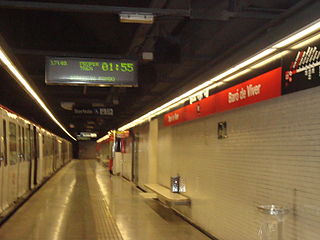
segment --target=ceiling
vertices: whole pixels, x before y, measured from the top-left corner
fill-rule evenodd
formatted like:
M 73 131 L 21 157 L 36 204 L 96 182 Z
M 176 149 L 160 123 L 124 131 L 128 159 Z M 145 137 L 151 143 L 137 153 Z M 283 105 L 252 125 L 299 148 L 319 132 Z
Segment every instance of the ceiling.
M 97 132 L 100 137 L 109 130 L 119 127 L 163 102 L 184 86 L 203 80 L 195 77 L 204 72 L 209 72 L 210 67 L 227 57 L 287 17 L 303 8 L 311 0 L 279 0 L 275 1 L 265 0 L 160 0 L 146 1 L 112 0 L 34 1 L 0 1 L 0 33 L 9 46 L 12 53 L 30 78 L 33 85 L 39 92 L 55 115 L 73 135 L 86 131 Z M 138 87 L 131 88 L 115 87 L 49 86 L 45 84 L 45 56 L 61 56 L 107 58 L 115 59 L 122 58 L 132 58 L 138 61 Z M 41 109 L 31 99 L 2 68 L 0 74 L 1 79 L 0 92 L 1 103 L 42 126 L 63 136 L 66 136 Z M 89 107 L 95 105 L 110 107 L 114 109 L 114 116 L 90 116 L 78 115 L 61 107 L 61 102 L 72 102 L 79 106 Z M 118 14 L 122 11 L 153 12 L 156 17 L 154 24 L 120 23 Z M 142 59 L 142 52 L 154 52 L 154 61 L 146 61 Z

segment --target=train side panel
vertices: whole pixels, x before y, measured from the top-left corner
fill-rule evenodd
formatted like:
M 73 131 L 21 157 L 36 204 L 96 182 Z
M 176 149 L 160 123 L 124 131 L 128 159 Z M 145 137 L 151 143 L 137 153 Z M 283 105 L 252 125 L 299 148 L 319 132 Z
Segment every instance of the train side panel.
M 45 178 L 49 177 L 56 171 L 71 160 L 72 148 L 71 143 L 59 137 L 52 134 L 38 126 L 37 126 L 0 105 L 0 214 L 11 206 L 15 204 L 18 199 L 43 182 Z

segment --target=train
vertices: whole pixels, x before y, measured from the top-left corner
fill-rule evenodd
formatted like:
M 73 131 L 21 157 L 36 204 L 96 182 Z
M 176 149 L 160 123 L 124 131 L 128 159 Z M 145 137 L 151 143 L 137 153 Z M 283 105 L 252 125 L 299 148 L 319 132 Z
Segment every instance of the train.
M 6 212 L 16 205 L 19 199 L 22 199 L 29 195 L 32 191 L 43 183 L 47 179 L 72 159 L 72 143 L 46 130 L 40 126 L 26 119 L 2 105 L 0 105 L 0 216 L 5 215 Z

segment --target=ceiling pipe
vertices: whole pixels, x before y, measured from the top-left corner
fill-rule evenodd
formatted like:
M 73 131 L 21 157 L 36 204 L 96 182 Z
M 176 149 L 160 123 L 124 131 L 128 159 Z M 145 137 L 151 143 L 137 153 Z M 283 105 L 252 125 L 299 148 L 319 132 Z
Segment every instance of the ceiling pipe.
M 190 17 L 190 11 L 187 9 L 170 9 L 148 8 L 125 7 L 113 6 L 96 5 L 78 4 L 73 4 L 41 2 L 19 1 L 0 1 L 0 7 L 5 8 L 17 9 L 26 10 L 40 10 L 44 11 L 65 12 L 73 12 L 94 13 L 98 14 L 109 13 L 118 14 L 122 12 L 135 12 L 148 13 L 160 16 L 171 16 L 186 17 Z

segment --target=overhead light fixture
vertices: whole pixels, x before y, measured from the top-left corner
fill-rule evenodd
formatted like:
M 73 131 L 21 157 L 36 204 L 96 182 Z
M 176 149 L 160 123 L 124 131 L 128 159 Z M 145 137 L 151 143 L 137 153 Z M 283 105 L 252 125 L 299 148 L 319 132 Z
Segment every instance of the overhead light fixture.
M 320 19 L 318 19 L 318 20 L 314 22 L 295 32 L 290 35 L 284 39 L 279 41 L 279 42 L 272 46 L 272 48 L 282 48 L 287 46 L 311 34 L 320 29 Z
M 149 24 L 153 24 L 154 20 L 154 17 L 152 13 L 144 13 L 126 12 L 121 12 L 119 15 L 120 19 L 120 22 L 125 23 L 134 23 Z
M 313 35 L 307 39 L 296 44 L 290 47 L 290 49 L 297 50 L 295 49 L 300 49 L 307 46 L 320 39 L 320 33 L 316 33 L 318 34 Z
M 110 137 L 115 134 L 116 131 L 114 130 L 109 130 L 111 131 L 107 131 L 109 132 L 104 136 L 100 138 L 95 142 L 100 143 L 106 140 Z
M 270 63 L 276 60 L 281 58 L 291 52 L 288 50 L 286 50 L 271 56 L 265 60 L 262 61 L 250 67 L 250 69 L 257 69 Z
M 242 71 L 227 78 L 222 81 L 224 82 L 228 82 L 234 80 L 234 79 L 239 77 L 253 70 L 251 69 L 246 69 Z
M 33 89 L 25 78 L 17 69 L 6 54 L 4 50 L 0 47 L 0 58 L 1 62 L 5 65 L 10 74 L 22 85 L 27 93 L 37 102 L 50 117 L 66 134 L 74 140 L 77 141 L 64 127 L 56 118 L 53 114 L 48 108 L 43 101 Z

